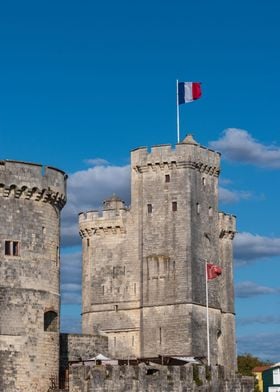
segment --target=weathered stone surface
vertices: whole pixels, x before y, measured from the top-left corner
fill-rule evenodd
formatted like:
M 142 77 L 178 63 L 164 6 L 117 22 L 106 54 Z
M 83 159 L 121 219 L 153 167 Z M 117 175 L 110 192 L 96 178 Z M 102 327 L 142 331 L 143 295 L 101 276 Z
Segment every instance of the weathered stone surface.
M 233 372 L 225 375 L 216 365 L 206 372 L 204 367 L 200 366 L 193 367 L 192 365 L 178 366 L 159 366 L 161 365 L 147 366 L 144 363 L 137 366 L 112 366 L 108 365 L 90 366 L 70 366 L 69 387 L 70 392 L 170 392 L 254 392 L 254 377 L 242 377 L 237 375 Z
M 154 146 L 149 152 L 146 148 L 135 149 L 131 155 L 131 207 L 127 208 L 116 196 L 105 201 L 103 212 L 91 211 L 78 215 L 83 247 L 83 308 L 82 313 L 83 333 L 95 333 L 106 334 L 109 338 L 109 352 L 113 357 L 149 357 L 159 355 L 178 355 L 207 356 L 205 268 L 205 261 L 220 265 L 223 270 L 222 276 L 209 282 L 209 312 L 211 363 L 224 365 L 232 370 L 236 368 L 232 258 L 232 241 L 235 231 L 235 217 L 218 211 L 218 178 L 220 170 L 220 154 L 201 146 L 189 137 L 174 149 L 169 145 Z
M 58 384 L 59 354 L 59 305 L 60 301 L 59 278 L 60 261 L 59 256 L 59 243 L 60 211 L 66 201 L 65 197 L 66 175 L 61 171 L 48 167 L 44 168 L 40 165 L 11 161 L 0 161 L 0 218 L 1 222 L 0 231 L 0 390 L 7 392 L 46 392 L 51 385 Z

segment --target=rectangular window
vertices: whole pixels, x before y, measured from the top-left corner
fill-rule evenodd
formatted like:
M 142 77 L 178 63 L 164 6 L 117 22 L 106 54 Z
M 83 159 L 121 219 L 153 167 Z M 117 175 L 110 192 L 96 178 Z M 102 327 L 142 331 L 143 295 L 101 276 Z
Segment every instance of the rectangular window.
M 165 182 L 168 183 L 170 182 L 170 176 L 171 175 L 167 174 L 165 176 Z
M 5 241 L 5 255 L 14 256 L 19 256 L 19 242 L 17 241 Z
M 274 369 L 273 372 L 273 384 L 280 384 L 280 368 L 276 368 L 278 369 Z
M 148 213 L 152 213 L 152 204 L 147 204 L 147 209 Z
M 175 212 L 177 211 L 177 202 L 172 202 L 172 211 Z

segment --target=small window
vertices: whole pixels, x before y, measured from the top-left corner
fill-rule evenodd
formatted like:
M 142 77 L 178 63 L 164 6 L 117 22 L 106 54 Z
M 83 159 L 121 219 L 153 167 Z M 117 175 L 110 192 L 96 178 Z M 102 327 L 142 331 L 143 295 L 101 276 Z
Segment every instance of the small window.
M 209 217 L 212 217 L 213 215 L 213 208 L 211 207 L 209 207 Z
M 91 240 L 87 239 L 87 247 L 91 246 L 90 245 L 90 241 Z
M 58 330 L 58 316 L 56 312 L 54 311 L 48 311 L 44 313 L 44 331 L 49 332 L 57 332 Z
M 118 305 L 114 305 L 114 308 L 115 312 L 118 312 Z
M 147 209 L 148 213 L 152 213 L 152 204 L 147 204 Z
M 162 329 L 160 326 L 159 331 L 159 343 L 161 346 L 162 342 Z
M 204 177 L 203 176 L 202 181 L 203 186 L 207 185 L 206 184 L 206 178 Z
M 17 241 L 5 241 L 5 255 L 14 256 L 19 256 L 19 242 Z
M 177 211 L 177 202 L 172 202 L 172 211 L 175 212 Z
M 171 175 L 167 174 L 165 176 L 165 182 L 168 183 L 170 182 L 170 176 Z
M 196 207 L 197 214 L 200 214 L 200 204 L 198 203 L 197 202 Z

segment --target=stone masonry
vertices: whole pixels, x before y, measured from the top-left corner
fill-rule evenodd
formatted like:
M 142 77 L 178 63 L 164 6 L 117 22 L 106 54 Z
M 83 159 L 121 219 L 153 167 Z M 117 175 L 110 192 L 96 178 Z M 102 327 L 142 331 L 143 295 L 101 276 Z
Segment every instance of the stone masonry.
M 104 202 L 102 215 L 97 210 L 79 214 L 79 223 L 83 249 L 83 273 L 82 326 L 84 334 L 102 334 L 109 337 L 109 355 L 119 358 L 167 355 L 207 356 L 206 301 L 206 285 L 205 262 L 213 263 L 222 267 L 222 275 L 209 282 L 209 313 L 211 364 L 218 364 L 232 370 L 236 370 L 236 360 L 232 252 L 232 241 L 235 231 L 235 217 L 218 211 L 218 178 L 220 171 L 220 154 L 201 146 L 189 135 L 173 149 L 170 145 L 153 146 L 150 152 L 145 148 L 139 148 L 131 152 L 131 207 L 127 208 L 119 198 L 114 196 Z
M 60 261 L 59 253 L 60 239 L 60 212 L 66 201 L 66 175 L 62 171 L 52 168 L 30 163 L 11 161 L 0 161 L 0 281 L 0 391 L 11 392 L 47 392 L 51 387 L 58 384 L 59 358 L 59 317 L 60 295 L 59 283 Z

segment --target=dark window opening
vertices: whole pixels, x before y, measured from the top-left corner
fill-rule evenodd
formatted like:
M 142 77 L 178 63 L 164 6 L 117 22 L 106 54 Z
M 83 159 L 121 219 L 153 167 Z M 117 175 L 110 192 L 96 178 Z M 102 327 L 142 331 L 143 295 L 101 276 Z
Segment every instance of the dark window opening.
M 114 305 L 114 309 L 117 313 L 118 309 L 118 305 Z
M 165 182 L 168 183 L 170 182 L 170 176 L 171 175 L 167 174 L 165 176 Z
M 58 330 L 58 316 L 56 312 L 54 311 L 48 311 L 44 313 L 44 331 L 49 332 L 57 332 Z
M 175 212 L 177 211 L 177 202 L 172 202 L 172 211 Z
M 147 209 L 148 213 L 152 213 L 152 204 L 147 204 Z
M 5 241 L 5 255 L 15 256 L 19 256 L 19 242 L 17 241 Z
M 91 246 L 90 245 L 90 241 L 91 240 L 87 239 L 87 247 Z

